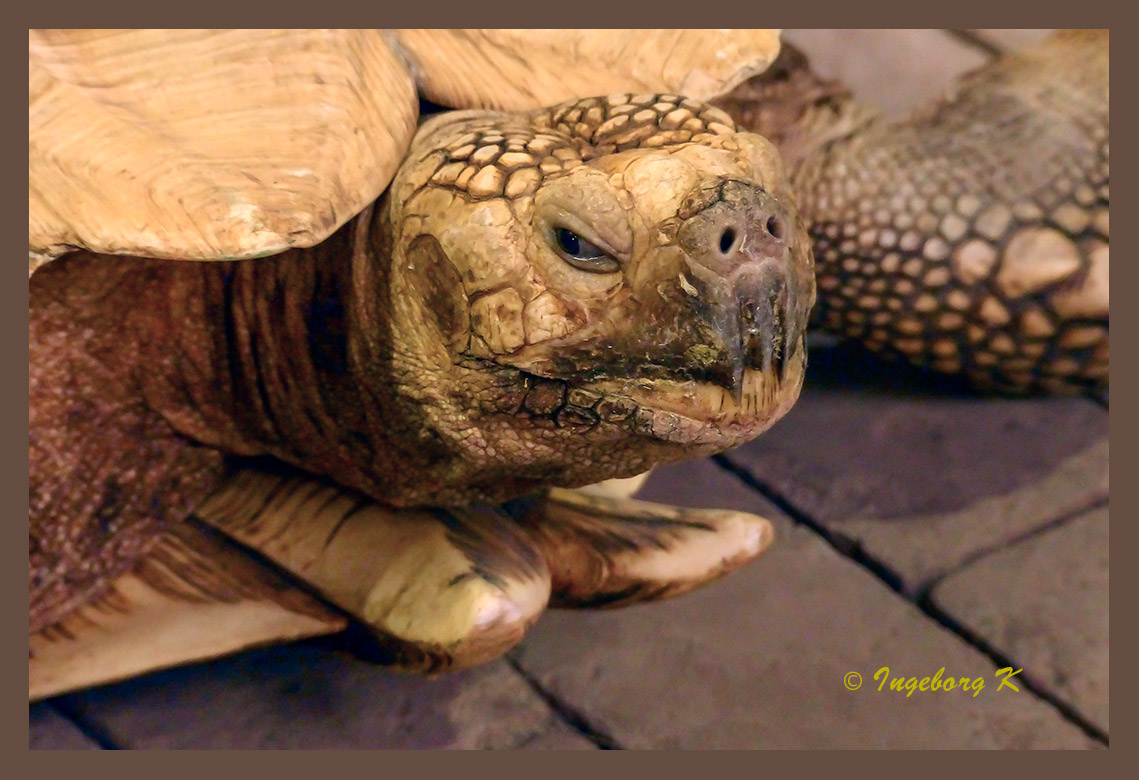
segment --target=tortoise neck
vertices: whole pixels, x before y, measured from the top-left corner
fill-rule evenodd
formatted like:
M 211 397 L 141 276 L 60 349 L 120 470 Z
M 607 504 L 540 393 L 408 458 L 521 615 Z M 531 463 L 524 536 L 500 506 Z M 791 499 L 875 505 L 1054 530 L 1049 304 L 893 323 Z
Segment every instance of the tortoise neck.
M 168 336 L 151 345 L 155 364 L 166 368 L 143 380 L 146 399 L 184 436 L 238 455 L 270 455 L 311 472 L 336 476 L 337 481 L 375 495 L 384 492 L 391 477 L 387 462 L 400 456 L 380 410 L 393 407 L 386 395 L 396 385 L 386 373 L 384 334 L 366 332 L 359 321 L 363 310 L 384 306 L 379 300 L 363 308 L 361 295 L 382 295 L 383 283 L 370 284 L 362 291 L 353 283 L 353 269 L 363 251 L 377 258 L 386 251 L 386 241 L 372 245 L 385 230 L 369 209 L 320 245 L 261 260 L 200 263 L 167 263 L 168 282 L 158 308 L 166 311 Z

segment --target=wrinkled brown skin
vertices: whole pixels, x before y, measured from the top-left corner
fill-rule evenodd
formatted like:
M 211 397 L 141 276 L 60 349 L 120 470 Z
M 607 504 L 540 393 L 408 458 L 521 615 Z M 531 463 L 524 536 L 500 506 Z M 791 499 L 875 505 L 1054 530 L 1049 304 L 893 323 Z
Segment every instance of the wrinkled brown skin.
M 717 102 L 742 125 L 774 142 L 788 167 L 800 213 L 811 235 L 819 278 L 819 301 L 812 318 L 826 329 L 864 344 L 869 349 L 943 372 L 964 374 L 978 386 L 1010 392 L 1078 392 L 1108 386 L 1108 31 L 1064 31 L 1036 47 L 1003 58 L 961 78 L 941 100 L 901 119 L 882 118 L 854 101 L 845 86 L 815 76 L 803 55 L 787 45 L 772 68 Z
M 778 159 L 762 137 L 737 132 L 724 112 L 671 96 L 617 96 L 521 115 L 455 112 L 426 123 L 386 196 L 320 246 L 262 260 L 192 263 L 74 253 L 38 271 L 30 282 L 31 631 L 57 620 L 132 566 L 162 527 L 180 521 L 215 488 L 224 472 L 223 455 L 272 456 L 396 506 L 498 502 L 546 485 L 574 486 L 639 473 L 658 463 L 725 450 L 759 434 L 787 411 L 799 394 L 805 365 L 803 335 L 814 294 L 813 264 Z M 605 249 L 618 262 L 615 270 L 595 272 L 574 267 L 555 248 L 554 228 L 560 225 Z

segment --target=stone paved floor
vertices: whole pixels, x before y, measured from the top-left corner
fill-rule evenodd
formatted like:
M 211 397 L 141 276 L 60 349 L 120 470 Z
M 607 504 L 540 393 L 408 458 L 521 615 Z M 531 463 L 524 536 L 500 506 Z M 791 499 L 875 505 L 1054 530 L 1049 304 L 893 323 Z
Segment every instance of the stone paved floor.
M 950 381 L 874 361 L 854 349 L 815 344 L 803 397 L 786 418 L 756 442 L 717 458 L 672 466 L 653 473 L 640 496 L 669 503 L 739 508 L 765 515 L 777 525 L 777 544 L 756 563 L 703 590 L 663 603 L 610 611 L 548 613 L 506 660 L 432 681 L 392 673 L 343 654 L 335 637 L 257 651 L 33 704 L 29 710 L 32 748 L 171 747 L 475 748 L 872 747 L 1098 748 L 1108 735 L 1108 413 L 1106 399 L 998 399 L 979 397 Z M 893 32 L 794 31 L 789 35 L 812 54 L 845 46 L 876 58 L 881 66 L 925 52 L 904 100 L 919 100 L 954 73 L 984 61 L 987 46 L 1019 45 L 1040 35 L 1031 31 L 970 31 L 968 39 L 938 31 L 913 31 L 892 48 Z M 933 676 L 984 680 L 981 690 L 892 691 L 874 678 L 886 666 L 888 679 Z M 905 108 L 868 66 L 846 76 L 889 111 Z M 996 671 L 1007 666 L 1022 670 L 1002 690 Z M 861 688 L 848 690 L 851 672 L 861 675 Z M 843 58 L 820 64 L 841 69 Z

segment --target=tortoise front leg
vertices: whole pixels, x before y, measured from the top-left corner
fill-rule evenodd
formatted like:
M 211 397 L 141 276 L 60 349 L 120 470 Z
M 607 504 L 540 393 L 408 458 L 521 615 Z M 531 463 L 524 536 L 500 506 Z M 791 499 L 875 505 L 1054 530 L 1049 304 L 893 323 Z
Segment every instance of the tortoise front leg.
M 357 494 L 308 477 L 285 477 L 248 469 L 239 473 L 197 511 L 197 516 L 245 546 L 253 548 L 316 589 L 325 598 L 369 626 L 380 644 L 384 661 L 411 671 L 433 672 L 473 665 L 496 658 L 518 642 L 547 604 L 551 578 L 544 559 L 510 518 L 497 509 L 392 509 Z
M 771 524 L 763 518 L 737 511 L 679 508 L 561 489 L 510 504 L 508 513 L 496 508 L 430 509 L 392 509 L 358 494 L 309 477 L 288 477 L 251 469 L 240 472 L 195 512 L 199 518 L 310 584 L 325 598 L 369 627 L 381 646 L 383 661 L 410 671 L 433 672 L 464 667 L 494 659 L 518 642 L 548 604 L 566 607 L 611 606 L 677 595 L 717 578 L 758 556 L 774 539 Z

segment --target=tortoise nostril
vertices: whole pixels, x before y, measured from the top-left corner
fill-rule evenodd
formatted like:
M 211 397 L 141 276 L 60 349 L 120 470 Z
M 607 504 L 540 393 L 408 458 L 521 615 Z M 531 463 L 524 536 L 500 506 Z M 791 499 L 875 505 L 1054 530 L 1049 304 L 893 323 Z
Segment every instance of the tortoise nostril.
M 721 253 L 726 255 L 734 244 L 736 235 L 734 229 L 729 227 L 723 231 L 720 240 L 719 247 Z
M 784 227 L 781 219 L 776 216 L 772 216 L 767 220 L 766 227 L 767 232 L 775 239 L 780 239 L 783 237 Z

